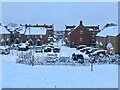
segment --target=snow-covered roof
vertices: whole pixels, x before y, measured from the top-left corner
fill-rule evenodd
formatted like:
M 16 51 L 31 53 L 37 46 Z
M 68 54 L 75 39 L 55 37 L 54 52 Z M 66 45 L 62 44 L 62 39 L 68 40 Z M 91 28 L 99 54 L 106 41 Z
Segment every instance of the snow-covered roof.
M 46 30 L 47 32 L 46 28 L 42 27 L 41 28 L 35 27 L 31 28 L 30 29 L 30 35 L 46 35 Z M 25 35 L 29 35 L 29 28 L 27 28 Z
M 9 37 L 8 39 L 7 37 L 6 41 L 10 41 Z
M 3 39 L 0 40 L 1 42 L 5 42 L 5 40 Z
M 96 40 L 96 44 L 99 44 L 98 40 L 97 42 Z
M 27 44 L 25 43 L 20 43 L 19 46 L 19 48 L 26 48 Z
M 70 31 L 74 29 L 75 28 L 69 28 L 65 30 Z
M 0 27 L 0 34 L 10 34 L 7 30 L 2 24 Z
M 0 49 L 8 49 L 10 47 L 6 46 L 0 46 Z
M 93 54 L 97 54 L 99 52 L 106 52 L 106 50 L 98 50 L 94 52 L 93 53 Z
M 52 39 L 54 37 L 49 37 L 47 38 Z
M 93 28 L 89 28 L 89 31 L 93 31 Z
M 111 26 L 113 27 L 108 27 L 103 30 L 96 35 L 99 36 L 104 37 L 109 36 L 117 36 L 119 34 L 118 30 L 118 26 Z

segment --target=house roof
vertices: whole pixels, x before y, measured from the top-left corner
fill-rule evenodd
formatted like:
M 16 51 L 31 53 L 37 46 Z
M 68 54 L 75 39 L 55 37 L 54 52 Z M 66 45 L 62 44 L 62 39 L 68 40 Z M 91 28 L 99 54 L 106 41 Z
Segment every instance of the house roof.
M 83 26 L 89 29 L 91 28 L 92 29 L 99 29 L 99 24 L 98 26 L 92 25 L 88 26 Z
M 117 36 L 119 34 L 118 30 L 118 26 L 111 26 L 113 27 L 108 27 L 103 30 L 96 35 L 97 36 L 105 37 L 108 36 Z
M 30 27 L 30 35 L 46 35 L 46 33 L 47 29 L 44 27 L 39 27 L 41 28 L 36 27 L 32 27 L 31 29 Z M 25 35 L 29 35 L 29 28 L 27 28 L 26 31 Z
M 68 29 L 75 28 L 77 26 L 73 25 L 65 25 L 65 28 Z
M 7 30 L 3 25 L 0 25 L 0 34 L 10 34 Z
M 67 34 L 69 35 L 75 30 L 79 28 L 82 28 L 80 29 L 85 28 L 83 25 L 80 25 L 76 27 L 75 26 L 74 30 L 73 30 Z M 87 29 L 86 28 L 86 30 L 87 30 Z

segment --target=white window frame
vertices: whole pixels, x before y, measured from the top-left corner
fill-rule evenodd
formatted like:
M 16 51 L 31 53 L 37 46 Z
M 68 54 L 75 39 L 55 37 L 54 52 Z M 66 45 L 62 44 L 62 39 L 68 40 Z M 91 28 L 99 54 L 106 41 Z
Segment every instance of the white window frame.
M 80 35 L 84 34 L 83 33 L 83 30 L 80 30 Z
M 80 42 L 83 42 L 83 38 L 80 38 Z

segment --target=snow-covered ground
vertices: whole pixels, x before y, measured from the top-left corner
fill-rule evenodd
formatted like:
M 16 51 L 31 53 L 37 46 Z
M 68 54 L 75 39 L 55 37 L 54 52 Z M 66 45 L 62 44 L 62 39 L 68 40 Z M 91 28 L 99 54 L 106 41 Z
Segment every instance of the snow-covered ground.
M 0 56 L 0 59 L 2 56 L 2 71 L 3 69 L 2 76 L 2 87 L 5 88 L 117 88 L 118 86 L 118 65 L 113 64 L 95 65 L 94 66 L 94 70 L 92 71 L 90 71 L 90 66 L 76 66 L 54 65 L 42 65 L 44 66 L 38 65 L 34 66 L 21 64 L 15 63 L 16 61 L 17 56 L 16 56 L 15 52 L 17 53 L 16 51 L 12 51 L 14 52 L 13 56 L 12 54 L 7 56 L 7 55 Z M 74 47 L 73 49 L 63 46 L 61 46 L 62 54 L 67 54 L 68 56 L 72 54 L 70 53 L 75 51 Z M 70 50 L 72 51 L 68 51 L 68 49 Z
M 2 89 L 2 57 L 0 57 L 0 89 Z

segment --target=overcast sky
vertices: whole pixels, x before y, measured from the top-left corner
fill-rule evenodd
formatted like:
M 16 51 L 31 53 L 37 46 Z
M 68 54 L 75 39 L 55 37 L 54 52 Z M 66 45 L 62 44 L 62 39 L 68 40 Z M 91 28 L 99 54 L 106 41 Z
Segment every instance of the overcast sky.
M 103 3 L 97 2 L 88 2 L 90 3 L 84 2 L 86 3 L 80 2 L 74 2 L 76 3 L 70 2 L 62 2 L 64 3 L 56 2 L 35 2 L 36 3 L 30 2 L 15 2 L 17 3 L 9 2 L 6 2 L 2 3 L 2 20 L 4 24 L 9 24 L 7 23 L 13 22 L 18 24 L 22 23 L 23 24 L 27 23 L 30 24 L 54 24 L 56 30 L 63 30 L 66 24 L 67 25 L 79 25 L 80 20 L 82 20 L 84 25 L 100 25 L 101 28 L 104 24 L 105 24 L 109 22 L 117 23 L 118 21 L 118 3 L 110 2 L 101 2 Z

